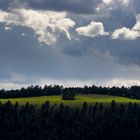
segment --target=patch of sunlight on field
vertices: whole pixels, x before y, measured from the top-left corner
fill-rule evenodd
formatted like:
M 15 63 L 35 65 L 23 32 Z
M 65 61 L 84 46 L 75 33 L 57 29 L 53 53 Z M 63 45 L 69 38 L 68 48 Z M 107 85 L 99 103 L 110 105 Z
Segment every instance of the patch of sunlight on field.
M 7 99 L 0 99 L 1 102 L 4 103 L 10 100 L 13 105 L 16 101 L 21 105 L 23 105 L 27 102 L 30 102 L 28 103 L 33 104 L 39 106 L 43 103 L 46 103 L 44 102 L 48 101 L 52 104 L 60 105 L 58 104 L 62 103 L 66 105 L 77 106 L 81 105 L 85 102 L 89 103 L 90 104 L 98 102 L 100 103 L 101 102 L 105 104 L 106 103 L 111 103 L 113 99 L 114 100 L 116 101 L 114 102 L 121 103 L 126 103 L 133 102 L 131 103 L 137 102 L 135 103 L 140 103 L 140 100 L 132 99 L 127 98 L 123 97 L 110 96 L 104 95 L 77 95 L 76 98 L 76 100 L 63 100 L 62 101 L 61 96 L 47 96 L 35 97 L 23 98 Z

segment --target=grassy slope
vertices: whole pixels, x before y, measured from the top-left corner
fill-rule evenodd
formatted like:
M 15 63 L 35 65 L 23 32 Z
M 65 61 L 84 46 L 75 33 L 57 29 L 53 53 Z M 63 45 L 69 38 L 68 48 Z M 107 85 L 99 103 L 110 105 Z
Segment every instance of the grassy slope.
M 75 106 L 83 104 L 83 102 L 91 103 L 100 102 L 105 103 L 109 103 L 113 100 L 114 100 L 119 103 L 123 103 L 134 102 L 140 103 L 140 100 L 131 99 L 122 97 L 107 96 L 101 95 L 77 95 L 76 98 L 76 100 L 72 101 L 67 101 L 61 100 L 61 96 L 47 96 L 37 97 L 23 98 L 7 99 L 0 99 L 1 102 L 4 103 L 8 101 L 9 100 L 13 103 L 15 103 L 17 100 L 21 106 L 22 105 L 26 103 L 27 102 L 28 102 L 35 105 L 40 105 L 46 101 L 50 101 L 51 104 L 57 104 L 57 105 L 61 103 L 63 103 L 67 105 L 71 105 Z

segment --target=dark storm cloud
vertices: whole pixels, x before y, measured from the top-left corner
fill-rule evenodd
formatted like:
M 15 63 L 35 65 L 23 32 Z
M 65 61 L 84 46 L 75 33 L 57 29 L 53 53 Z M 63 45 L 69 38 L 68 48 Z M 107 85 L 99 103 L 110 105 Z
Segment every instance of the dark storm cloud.
M 130 11 L 132 11 L 137 14 L 138 13 L 140 12 L 140 0 L 128 0 L 130 1 L 128 6 Z
M 117 64 L 119 64 L 123 66 L 136 66 L 140 67 L 140 49 L 139 45 L 140 43 L 140 39 L 132 40 L 112 40 L 111 38 L 105 37 L 97 37 L 93 38 L 82 36 L 81 37 L 80 35 L 79 40 L 72 39 L 74 40 L 70 42 L 63 42 L 62 49 L 63 53 L 67 55 L 69 55 L 73 57 L 85 57 L 91 55 L 104 59 L 105 59 L 108 61 L 112 61 Z
M 19 5 L 23 5 L 23 1 L 21 0 L 0 0 L 0 9 L 5 10 L 10 10 L 11 8 L 15 8 L 21 6 Z
M 0 9 L 6 9 L 11 6 L 11 5 L 13 2 L 13 0 L 9 1 L 11 0 L 0 0 Z
M 12 74 L 15 73 L 23 75 L 25 75 L 26 79 L 26 83 L 31 82 L 29 81 L 37 79 L 38 81 L 42 79 L 57 79 L 61 80 L 66 79 L 77 79 L 81 80 L 86 79 L 92 79 L 112 77 L 110 76 L 114 74 L 111 68 L 110 70 L 111 64 L 107 62 L 109 61 L 103 60 L 101 63 L 101 58 L 97 58 L 99 57 L 91 54 L 92 53 L 85 54 L 82 52 L 84 54 L 79 57 L 73 57 L 74 53 L 77 55 L 75 51 L 71 52 L 73 54 L 71 55 L 66 55 L 66 53 L 62 52 L 61 51 L 59 47 L 54 48 L 43 46 L 39 46 L 39 45 L 36 40 L 33 36 L 32 31 L 27 32 L 30 34 L 26 37 L 22 36 L 21 35 L 23 29 L 14 28 L 12 32 L 5 32 L 2 25 L 1 24 L 0 33 L 1 38 L 0 45 L 0 65 L 1 63 L 0 76 L 1 80 L 7 79 L 11 79 Z M 103 68 L 108 70 L 103 72 Z M 66 47 L 68 46 L 64 46 L 62 47 Z
M 62 11 L 66 11 L 70 12 L 79 13 L 90 14 L 95 12 L 97 7 L 102 1 L 103 0 L 85 0 L 87 1 L 79 0 L 57 0 L 59 1 L 53 0 L 27 0 L 29 1 L 25 0 L 0 0 L 0 8 L 3 9 L 8 9 L 10 7 L 14 7 L 18 6 L 23 7 L 21 6 L 26 6 L 30 8 L 44 10 L 49 10 Z
M 48 9 L 60 11 L 68 11 L 78 13 L 94 13 L 95 11 L 95 9 L 101 1 L 102 0 L 88 0 L 84 1 L 80 0 L 58 0 L 60 1 L 52 0 L 41 0 L 37 1 L 33 0 L 29 0 L 28 3 L 29 6 L 33 8 L 42 9 Z

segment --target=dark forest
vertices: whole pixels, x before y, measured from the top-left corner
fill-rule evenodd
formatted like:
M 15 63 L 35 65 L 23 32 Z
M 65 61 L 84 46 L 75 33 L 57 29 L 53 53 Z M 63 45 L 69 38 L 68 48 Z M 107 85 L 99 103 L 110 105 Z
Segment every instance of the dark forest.
M 4 104 L 0 103 L 0 139 L 3 140 L 67 140 L 103 140 L 107 139 L 114 140 L 122 139 L 133 140 L 138 140 L 140 136 L 140 107 L 135 103 L 132 104 L 131 102 L 127 105 L 121 104 L 117 106 L 114 100 L 107 108 L 101 103 L 96 103 L 93 105 L 89 105 L 85 102 L 81 108 L 71 108 L 62 104 L 62 103 L 57 107 L 54 105 L 52 105 L 47 101 L 38 109 L 34 106 L 28 103 L 23 106 L 19 106 L 17 102 L 13 106 L 9 101 Z
M 134 99 L 140 99 L 140 88 L 139 86 L 125 87 L 124 86 L 119 88 L 120 87 L 102 87 L 98 87 L 94 85 L 93 86 L 75 87 L 64 88 L 63 86 L 55 85 L 54 86 L 50 85 L 48 86 L 46 85 L 43 87 L 37 85 L 35 86 L 31 86 L 27 88 L 23 88 L 15 90 L 3 90 L 5 89 L 0 90 L 0 98 L 11 98 L 28 97 L 46 96 L 56 95 L 60 95 L 64 93 L 81 94 L 91 94 L 108 95 L 117 96 L 126 97 Z

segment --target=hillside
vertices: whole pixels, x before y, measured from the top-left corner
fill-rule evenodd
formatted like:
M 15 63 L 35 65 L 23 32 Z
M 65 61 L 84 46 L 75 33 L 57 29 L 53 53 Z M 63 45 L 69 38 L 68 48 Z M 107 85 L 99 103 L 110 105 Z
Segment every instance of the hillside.
M 131 103 L 137 102 L 135 103 L 140 103 L 140 100 L 133 99 L 122 97 L 114 96 L 98 95 L 77 95 L 76 98 L 76 100 L 63 100 L 62 101 L 61 96 L 48 96 L 34 97 L 22 98 L 6 99 L 0 99 L 1 102 L 4 103 L 10 100 L 13 105 L 16 101 L 21 105 L 25 104 L 27 102 L 32 103 L 30 104 L 36 105 L 38 106 L 47 101 L 48 101 L 52 104 L 59 105 L 61 103 L 65 104 L 66 105 L 75 106 L 79 106 L 83 104 L 85 102 L 89 103 L 90 104 L 98 102 L 100 103 L 101 102 L 105 104 L 109 103 L 113 100 L 115 100 L 116 103 L 126 103 L 133 102 Z

